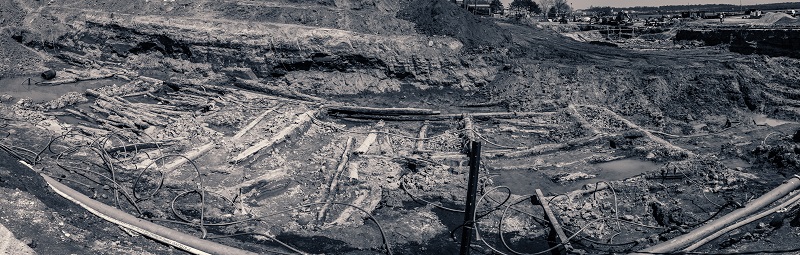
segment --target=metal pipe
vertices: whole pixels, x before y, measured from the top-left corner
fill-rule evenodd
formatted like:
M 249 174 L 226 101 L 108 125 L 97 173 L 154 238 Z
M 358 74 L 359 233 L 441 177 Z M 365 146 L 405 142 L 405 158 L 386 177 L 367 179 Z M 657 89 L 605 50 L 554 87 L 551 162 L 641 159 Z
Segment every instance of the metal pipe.
M 713 221 L 686 234 L 667 241 L 632 254 L 670 253 L 683 248 L 696 241 L 704 238 L 723 229 L 726 225 L 741 218 L 752 214 L 766 206 L 785 196 L 800 186 L 800 176 L 795 175 L 794 177 L 788 180 L 783 184 L 779 186 L 755 200 L 749 203 L 744 207 L 730 213 L 717 220 Z

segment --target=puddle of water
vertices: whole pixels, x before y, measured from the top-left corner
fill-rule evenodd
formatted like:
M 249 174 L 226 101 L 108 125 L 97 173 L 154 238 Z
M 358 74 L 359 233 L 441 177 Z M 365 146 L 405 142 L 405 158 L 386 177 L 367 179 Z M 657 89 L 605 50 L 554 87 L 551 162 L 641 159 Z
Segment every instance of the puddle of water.
M 753 118 L 754 122 L 758 125 L 766 125 L 772 127 L 773 127 L 789 123 L 795 123 L 795 122 L 776 119 L 770 118 L 763 114 L 757 114 L 759 115 L 754 115 Z
M 88 89 L 94 89 L 122 82 L 121 80 L 114 79 L 110 79 L 83 81 L 75 83 L 52 86 L 43 86 L 32 84 L 42 79 L 38 78 L 31 78 L 32 85 L 27 85 L 28 77 L 15 77 L 13 78 L 6 78 L 0 79 L 0 94 L 4 94 L 12 96 L 15 98 L 14 102 L 21 98 L 31 99 L 35 103 L 43 103 L 57 98 L 69 92 L 82 92 Z
M 734 169 L 738 167 L 745 168 L 745 169 L 750 167 L 753 165 L 748 162 L 744 160 L 736 158 L 732 158 L 734 159 L 728 159 L 722 160 L 722 164 L 729 168 L 730 168 Z
M 540 171 L 524 170 L 504 170 L 497 176 L 493 177 L 495 184 L 509 187 L 514 194 L 523 195 L 535 194 L 535 189 L 540 189 L 546 194 L 550 193 L 559 194 L 581 189 L 587 184 L 593 184 L 599 181 L 611 181 L 622 180 L 650 171 L 657 170 L 661 165 L 648 161 L 636 159 L 622 159 L 594 165 L 601 170 L 597 172 L 586 172 L 597 176 L 595 178 L 578 180 L 565 183 L 556 183 L 547 175 L 542 173 L 552 169 L 540 169 Z
M 598 174 L 597 178 L 605 180 L 622 180 L 628 178 L 650 171 L 658 169 L 661 166 L 653 162 L 636 159 L 622 159 L 618 160 L 596 164 L 602 171 Z

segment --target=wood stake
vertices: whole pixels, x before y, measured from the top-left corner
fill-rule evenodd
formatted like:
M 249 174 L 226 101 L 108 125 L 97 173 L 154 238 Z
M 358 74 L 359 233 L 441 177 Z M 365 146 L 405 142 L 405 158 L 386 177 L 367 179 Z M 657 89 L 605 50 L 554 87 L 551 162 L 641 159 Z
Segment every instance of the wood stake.
M 471 145 L 470 145 L 472 141 L 475 141 L 474 127 L 472 118 L 470 114 L 464 113 L 462 115 L 464 126 L 464 137 L 462 143 L 462 152 L 464 153 L 468 153 Z
M 424 149 L 424 140 L 426 137 L 426 133 L 429 126 L 429 121 L 425 121 L 421 127 L 419 132 L 419 136 L 415 144 L 415 153 L 421 153 Z

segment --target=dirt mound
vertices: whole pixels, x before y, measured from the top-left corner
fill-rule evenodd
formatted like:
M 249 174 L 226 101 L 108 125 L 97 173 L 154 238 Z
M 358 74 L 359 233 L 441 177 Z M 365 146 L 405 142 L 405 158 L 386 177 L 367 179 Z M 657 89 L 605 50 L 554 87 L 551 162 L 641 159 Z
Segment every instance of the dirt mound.
M 795 18 L 787 15 L 787 16 L 782 18 L 776 22 L 774 23 L 777 25 L 791 25 L 795 26 L 800 25 L 800 19 Z
M 759 25 L 773 25 L 777 22 L 785 18 L 793 19 L 790 15 L 783 13 L 776 13 L 771 12 L 764 14 L 762 18 L 752 24 Z
M 442 0 L 412 0 L 407 3 L 403 9 L 398 12 L 398 17 L 416 24 L 415 28 L 421 33 L 428 35 L 441 35 L 450 36 L 458 39 L 468 48 L 479 48 L 483 47 L 494 48 L 499 47 L 511 41 L 511 36 L 489 19 L 484 19 L 476 16 L 448 1 Z

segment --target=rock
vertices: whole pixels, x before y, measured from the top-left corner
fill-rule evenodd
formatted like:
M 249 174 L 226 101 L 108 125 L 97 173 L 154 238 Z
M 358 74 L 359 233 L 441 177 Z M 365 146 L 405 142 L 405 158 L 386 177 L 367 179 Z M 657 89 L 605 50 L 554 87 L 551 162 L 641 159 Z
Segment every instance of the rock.
M 797 130 L 793 136 L 792 139 L 795 143 L 800 143 L 800 130 Z
M 777 213 L 771 220 L 768 224 L 774 228 L 780 228 L 784 223 L 784 219 L 786 218 L 786 214 L 784 213 Z

